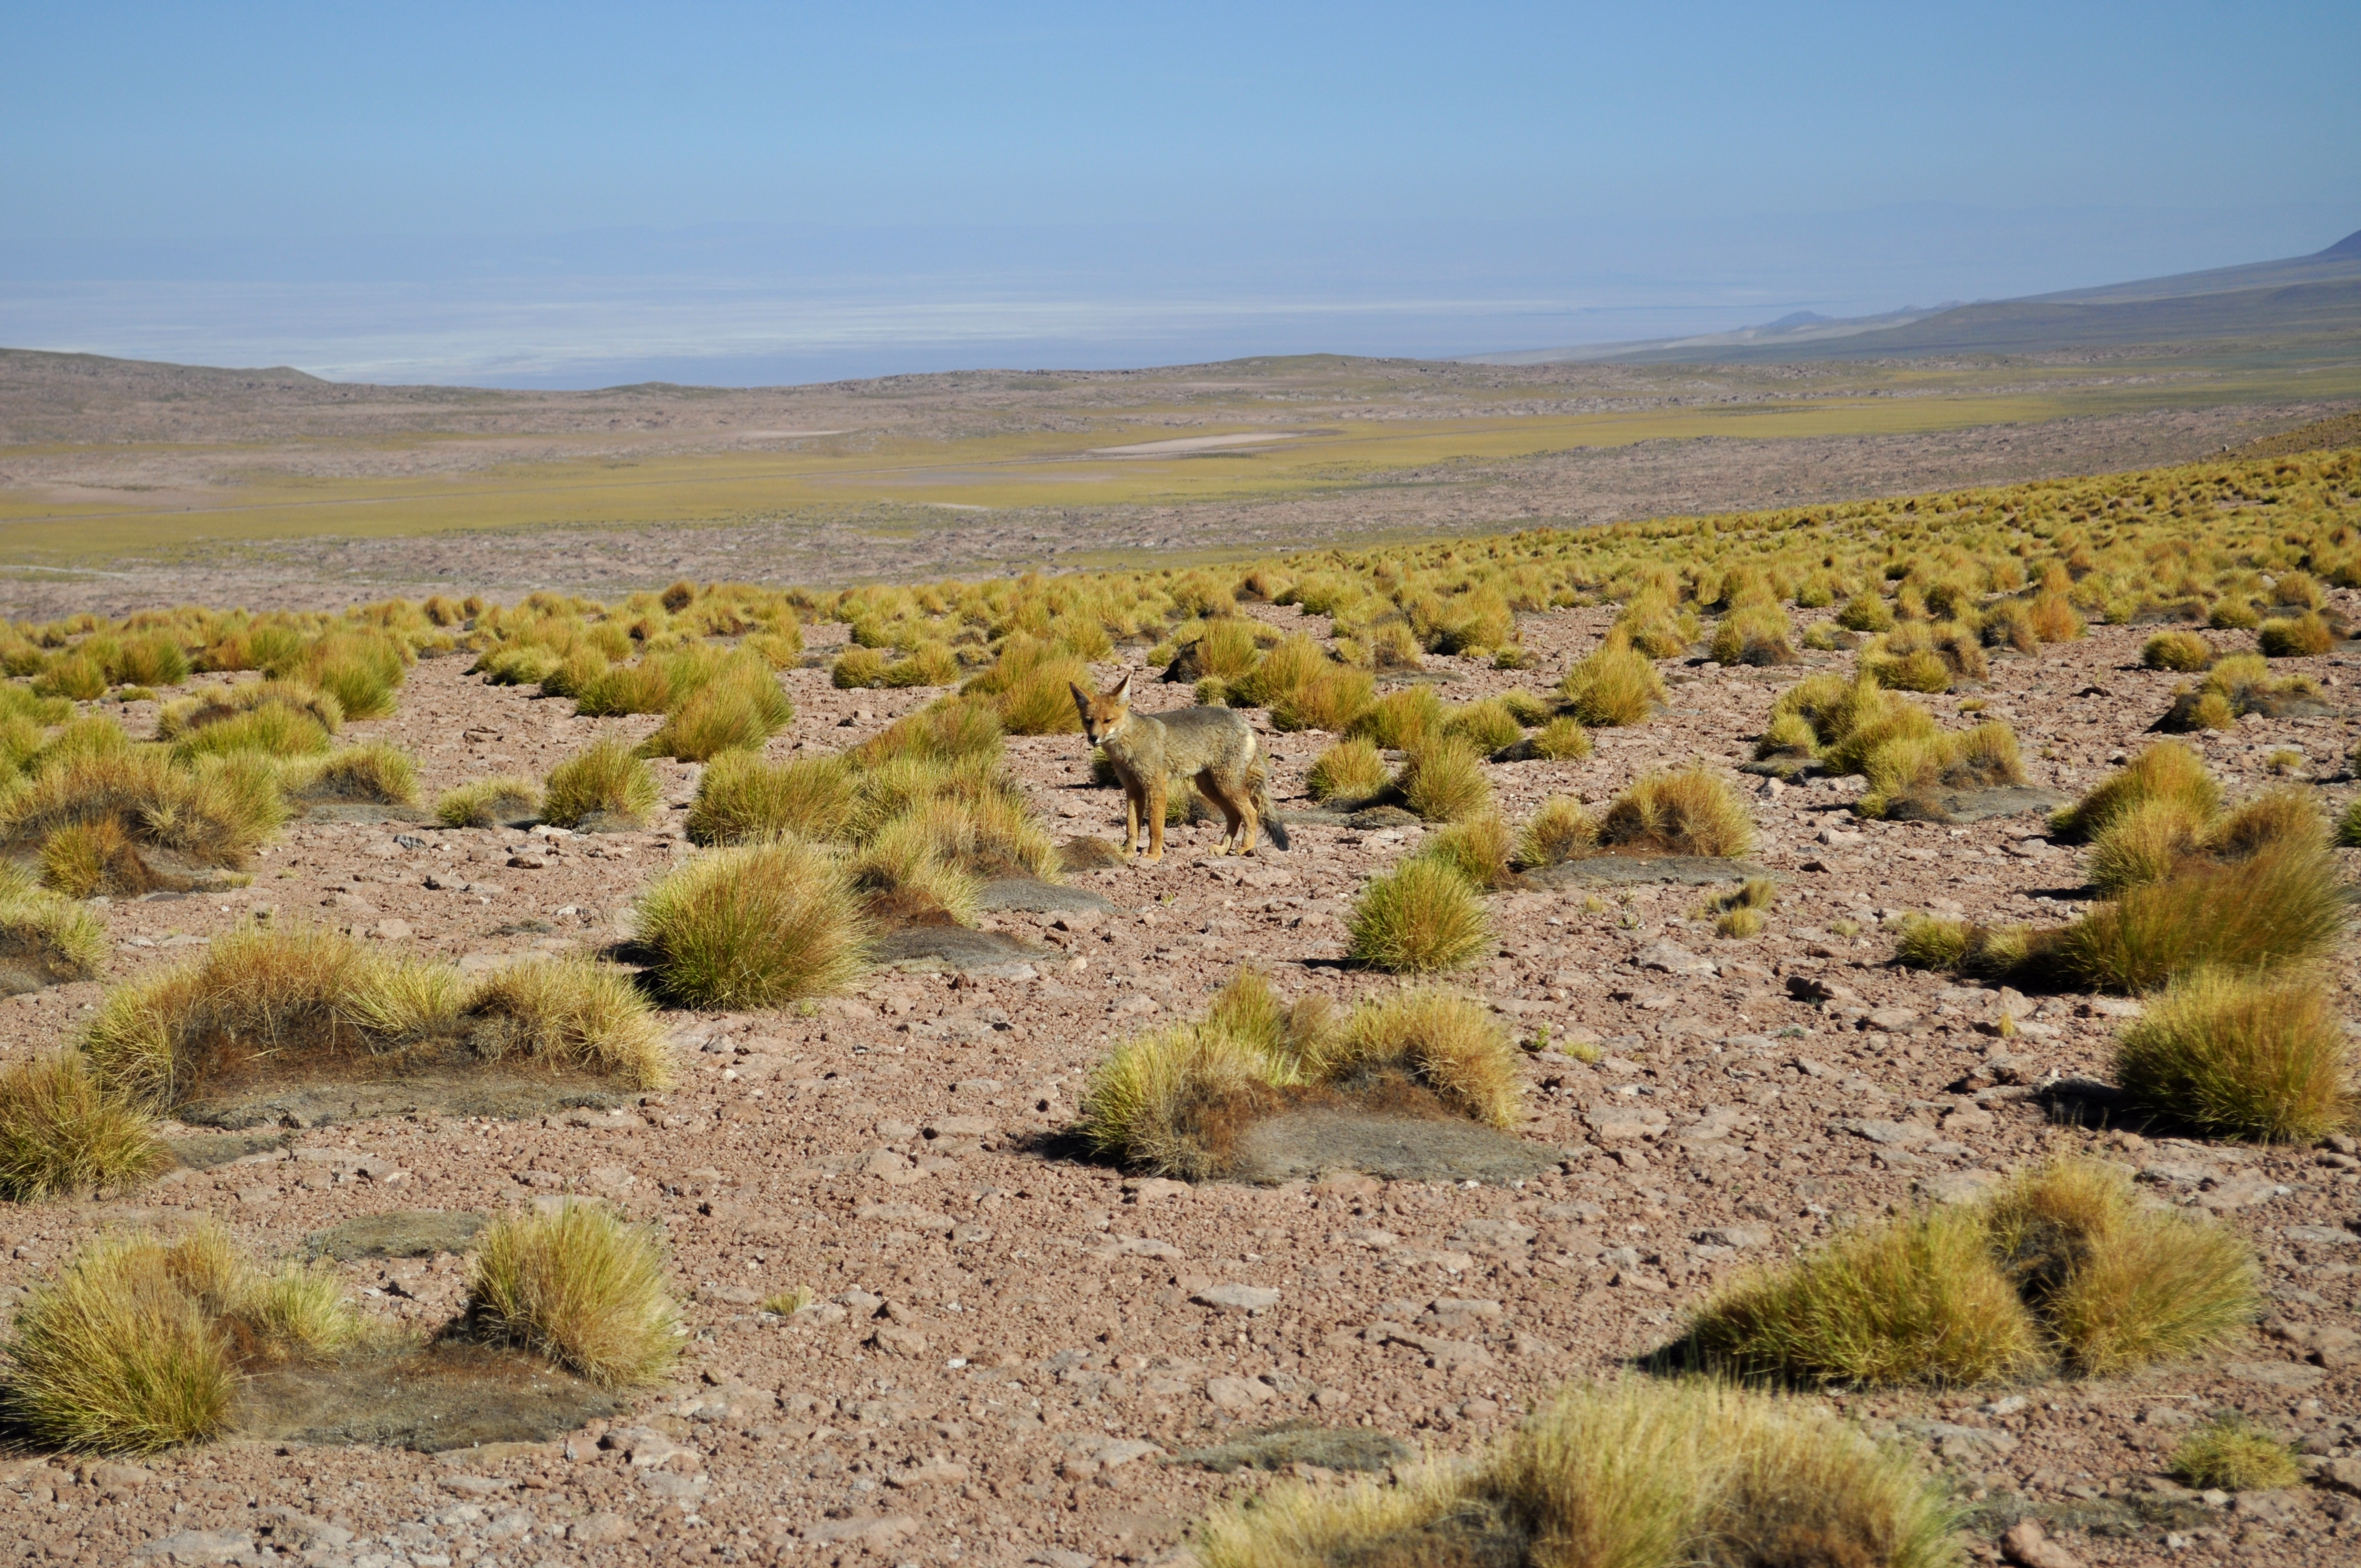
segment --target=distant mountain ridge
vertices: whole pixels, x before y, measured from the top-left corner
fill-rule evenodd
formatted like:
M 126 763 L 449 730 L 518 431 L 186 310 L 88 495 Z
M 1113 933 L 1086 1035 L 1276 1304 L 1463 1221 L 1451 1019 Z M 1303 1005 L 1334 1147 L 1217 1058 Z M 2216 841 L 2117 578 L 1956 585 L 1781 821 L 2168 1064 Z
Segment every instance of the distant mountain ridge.
M 1956 302 L 1858 318 L 1832 319 L 1800 311 L 1758 327 L 1689 337 L 1464 356 L 1463 362 L 1506 365 L 1581 362 L 1752 362 L 1941 354 L 2023 353 L 2078 345 L 2109 345 L 2295 334 L 2361 333 L 2361 230 L 2312 255 L 1996 302 Z

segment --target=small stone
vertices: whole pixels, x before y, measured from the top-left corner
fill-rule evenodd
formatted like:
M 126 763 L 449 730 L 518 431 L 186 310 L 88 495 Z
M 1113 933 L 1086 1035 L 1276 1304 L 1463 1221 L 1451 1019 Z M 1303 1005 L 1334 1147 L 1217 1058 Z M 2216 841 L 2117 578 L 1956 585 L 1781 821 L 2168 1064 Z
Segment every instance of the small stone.
M 609 1512 L 593 1513 L 575 1522 L 566 1530 L 566 1540 L 576 1543 L 588 1545 L 605 1545 L 618 1543 L 631 1534 L 631 1526 L 622 1516 Z
M 1713 973 L 1714 968 L 1712 961 L 1668 941 L 1658 941 L 1642 949 L 1635 959 L 1644 969 L 1682 975 L 1702 975 Z
M 398 918 L 389 918 L 379 922 L 366 933 L 369 938 L 382 940 L 406 940 L 412 937 L 413 929 L 409 923 Z
M 1233 1412 L 1248 1409 L 1271 1398 L 1274 1391 L 1268 1386 L 1257 1380 L 1225 1376 L 1208 1378 L 1205 1387 L 1206 1398 L 1219 1409 Z
M 1742 1251 L 1763 1246 L 1771 1240 L 1769 1231 L 1762 1227 L 1739 1225 L 1703 1228 L 1692 1234 L 1692 1239 L 1700 1245 L 1725 1247 Z
M 1193 1293 L 1190 1299 L 1195 1303 L 1222 1310 L 1257 1314 L 1269 1310 L 1279 1304 L 1280 1293 L 1277 1288 L 1232 1283 L 1212 1286 Z
M 2018 1568 L 2082 1568 L 2080 1560 L 2055 1541 L 2050 1540 L 2038 1523 L 2031 1519 L 2024 1519 L 2010 1528 L 2001 1540 L 2003 1555 Z
M 895 1323 L 881 1323 L 871 1338 L 876 1348 L 890 1354 L 912 1358 L 923 1356 L 928 1352 L 928 1342 L 927 1336 L 916 1329 Z

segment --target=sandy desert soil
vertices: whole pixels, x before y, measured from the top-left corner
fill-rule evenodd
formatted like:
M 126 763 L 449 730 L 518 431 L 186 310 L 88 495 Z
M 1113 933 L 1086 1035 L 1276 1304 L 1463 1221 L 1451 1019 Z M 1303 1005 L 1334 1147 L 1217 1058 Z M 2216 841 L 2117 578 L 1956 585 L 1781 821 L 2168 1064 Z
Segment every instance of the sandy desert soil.
M 1283 993 L 1370 994 L 1394 982 L 1343 965 L 1341 916 L 1360 880 L 1402 855 L 1420 831 L 1300 823 L 1292 853 L 1214 859 L 1213 828 L 1177 831 L 1167 861 L 1078 876 L 1115 906 L 1101 918 L 990 917 L 1038 952 L 985 973 L 877 970 L 851 994 L 785 1014 L 667 1015 L 678 1087 L 621 1106 L 500 1122 L 434 1113 L 285 1130 L 286 1145 L 111 1199 L 0 1213 L 0 1291 L 21 1292 L 97 1227 L 219 1215 L 244 1245 L 283 1255 L 332 1225 L 396 1209 L 495 1212 L 575 1191 L 663 1226 L 694 1336 L 677 1377 L 611 1417 L 544 1441 L 443 1453 L 231 1441 L 131 1465 L 19 1453 L 0 1464 L 0 1558 L 98 1564 L 146 1561 L 372 1568 L 652 1563 L 1082 1564 L 1176 1562 L 1191 1519 L 1268 1476 L 1213 1472 L 1186 1454 L 1285 1421 L 1384 1434 L 1439 1455 L 1473 1450 L 1564 1379 L 1611 1376 L 1667 1338 L 1713 1281 L 1896 1203 L 1953 1201 L 2046 1152 L 2086 1150 L 2134 1168 L 2152 1193 L 2222 1215 L 2264 1258 L 2272 1317 L 2210 1361 L 2117 1381 L 1829 1397 L 1850 1414 L 1923 1453 L 1995 1522 L 2038 1508 L 2086 1563 L 2348 1563 L 2361 1541 L 2361 1504 L 2323 1490 L 2193 1500 L 2161 1479 L 2160 1456 L 2208 1411 L 2235 1407 L 2319 1454 L 2361 1454 L 2361 1370 L 2318 1331 L 2352 1326 L 2361 1295 L 2361 1160 L 2331 1151 L 2189 1143 L 2060 1124 L 2038 1086 L 2102 1071 L 2129 1003 L 2078 994 L 2030 998 L 2004 1048 L 1994 992 L 1894 967 L 1881 917 L 1927 908 L 1995 921 L 2063 922 L 2083 899 L 2077 853 L 2049 842 L 2037 815 L 1957 828 L 1856 821 L 1843 781 L 1783 788 L 1743 777 L 1780 897 L 1760 939 L 1717 940 L 1694 887 L 1500 894 L 1496 953 L 1459 977 L 1526 1040 L 1598 1042 L 1597 1067 L 1549 1048 L 1528 1055 L 1526 1140 L 1556 1163 L 1521 1185 L 1385 1184 L 1346 1172 L 1271 1188 L 1145 1181 L 1075 1157 L 1063 1135 L 1088 1071 L 1128 1031 L 1198 1010 L 1240 962 L 1262 964 Z M 597 836 L 301 823 L 267 852 L 249 890 L 105 905 L 115 980 L 149 970 L 263 908 L 481 969 L 531 952 L 615 948 L 637 888 L 688 851 L 676 827 L 697 770 L 662 762 L 669 807 L 651 831 Z M 2036 784 L 2086 788 L 2166 707 L 2173 677 L 2136 668 L 2137 630 L 2100 628 L 2085 641 L 1994 661 L 1988 711 L 2017 727 Z M 598 735 L 639 736 L 654 719 L 586 719 L 440 659 L 415 668 L 395 718 L 350 728 L 412 749 L 433 791 L 491 772 L 540 772 Z M 1598 803 L 1643 770 L 1696 757 L 1731 766 L 1791 674 L 1670 663 L 1672 710 L 1641 729 L 1600 731 L 1592 759 L 1489 769 L 1512 817 L 1563 791 Z M 2251 719 L 2196 740 L 2235 795 L 2264 786 L 2268 753 L 2295 747 L 2325 807 L 2344 806 L 2353 718 Z M 1119 834 L 1119 795 L 1090 787 L 1079 736 L 1012 740 L 1011 762 L 1060 833 Z M 773 754 L 843 748 L 935 693 L 835 692 L 817 667 L 785 674 L 799 715 Z M 1453 699 L 1554 681 L 1604 630 L 1609 609 L 1527 619 L 1529 673 L 1431 660 Z M 369 1312 L 429 1325 L 459 1304 L 459 1257 L 342 1264 Z M 55 1047 L 101 993 L 85 983 L 0 1002 L 0 1047 L 12 1058 Z M 1268 736 L 1284 806 L 1327 736 Z M 2301 663 L 2339 699 L 2361 672 L 2340 654 Z M 759 1303 L 801 1284 L 823 1305 L 783 1321 Z

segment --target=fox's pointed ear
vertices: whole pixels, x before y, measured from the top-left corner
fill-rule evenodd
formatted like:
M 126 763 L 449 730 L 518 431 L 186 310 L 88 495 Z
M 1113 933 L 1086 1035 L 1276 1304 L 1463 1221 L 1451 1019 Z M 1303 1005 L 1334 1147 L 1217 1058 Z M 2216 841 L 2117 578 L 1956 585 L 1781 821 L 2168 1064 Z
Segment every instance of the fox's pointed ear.
M 1077 705 L 1078 709 L 1086 719 L 1090 716 L 1092 696 L 1077 684 L 1070 682 L 1070 690 Z
M 1133 676 L 1132 672 L 1127 671 L 1106 695 L 1112 699 L 1127 703 Z

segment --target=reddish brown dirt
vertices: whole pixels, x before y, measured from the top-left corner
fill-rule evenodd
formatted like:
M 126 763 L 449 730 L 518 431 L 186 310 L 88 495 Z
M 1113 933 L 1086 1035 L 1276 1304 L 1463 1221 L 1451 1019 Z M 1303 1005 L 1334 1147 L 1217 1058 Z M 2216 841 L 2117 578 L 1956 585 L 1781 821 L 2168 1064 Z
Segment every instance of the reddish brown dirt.
M 0 1468 L 0 1560 L 444 1563 L 1165 1562 L 1206 1507 L 1268 1483 L 1157 1459 L 1291 1418 L 1394 1433 L 1444 1454 L 1469 1452 L 1564 1379 L 1619 1375 L 1719 1278 L 1892 1205 L 1953 1195 L 2047 1152 L 2085 1149 L 2132 1167 L 2158 1197 L 2217 1212 L 2263 1255 L 2273 1319 L 2204 1363 L 2119 1381 L 1838 1397 L 1845 1410 L 1926 1453 L 1970 1496 L 2100 1510 L 2145 1491 L 2192 1417 L 2232 1405 L 2323 1455 L 2361 1453 L 2361 1374 L 2306 1363 L 2305 1335 L 2355 1321 L 2361 1171 L 2318 1151 L 2156 1141 L 2050 1124 L 2033 1099 L 1947 1092 L 1997 1046 L 1993 993 L 1892 967 L 1881 914 L 1931 907 L 1993 920 L 2063 922 L 2078 908 L 2079 859 L 2023 817 L 1961 828 L 1857 823 L 1837 782 L 1776 791 L 1742 779 L 1782 894 L 1759 940 L 1716 940 L 1696 888 L 1501 894 L 1497 953 L 1461 977 L 1521 1034 L 1604 1043 L 1596 1069 L 1549 1052 L 1530 1058 L 1527 1137 L 1567 1150 L 1562 1169 L 1518 1187 L 1381 1184 L 1350 1175 L 1270 1190 L 1142 1181 L 1060 1154 L 1084 1075 L 1131 1028 L 1197 1010 L 1240 961 L 1266 965 L 1282 992 L 1363 996 L 1394 982 L 1343 967 L 1340 918 L 1356 884 L 1416 837 L 1301 823 L 1293 854 L 1214 860 L 1215 828 L 1180 829 L 1164 863 L 1087 874 L 1118 912 L 1082 933 L 1017 915 L 995 922 L 1063 953 L 1012 978 L 887 972 L 808 1011 L 668 1017 L 680 1085 L 613 1115 L 572 1112 L 521 1124 L 422 1116 L 293 1131 L 291 1145 L 112 1200 L 0 1213 L 0 1288 L 22 1290 L 98 1226 L 219 1215 L 244 1245 L 274 1255 L 335 1223 L 392 1208 L 497 1212 L 573 1189 L 664 1226 L 694 1335 L 678 1376 L 613 1421 L 555 1442 L 444 1455 L 235 1441 L 123 1466 L 23 1453 Z M 652 831 L 584 839 L 424 829 L 408 849 L 386 828 L 299 824 L 267 853 L 247 892 L 104 905 L 115 980 L 148 970 L 263 906 L 478 968 L 523 953 L 612 945 L 636 888 L 688 852 L 676 826 L 697 771 L 662 763 L 668 807 Z M 2166 706 L 2174 678 L 2135 668 L 2139 631 L 2106 629 L 2037 658 L 1995 660 L 1988 710 L 2017 726 L 2035 784 L 2086 788 Z M 394 719 L 350 728 L 412 749 L 433 791 L 494 771 L 540 772 L 599 735 L 644 733 L 653 719 L 588 720 L 437 660 L 415 669 Z M 1788 678 L 1672 663 L 1673 709 L 1645 728 L 1600 732 L 1592 760 L 1489 770 L 1512 816 L 1563 790 L 1598 803 L 1642 770 L 1695 757 L 1731 765 Z M 2198 1509 L 2179 1552 L 2158 1532 L 2063 1537 L 2086 1563 L 2352 1562 L 2361 1515 L 2324 1490 Z M 2257 720 L 2197 740 L 2234 795 L 2261 788 L 2273 750 L 2301 748 L 2307 789 L 2341 810 L 2353 719 Z M 2009 1048 L 2035 1077 L 2103 1073 L 2122 1004 L 2073 995 L 2033 999 Z M 1119 795 L 1090 787 L 1078 737 L 1014 740 L 1011 762 L 1061 831 L 1119 832 Z M 935 693 L 835 693 L 818 668 L 785 674 L 800 714 L 773 753 L 843 747 Z M 369 1312 L 425 1326 L 457 1308 L 464 1266 L 446 1255 L 341 1265 Z M 1553 682 L 1602 631 L 1609 610 L 1576 610 L 1524 623 L 1538 667 L 1522 677 L 1437 659 L 1454 698 Z M 0 1047 L 12 1057 L 56 1047 L 100 994 L 87 983 L 0 1002 Z M 1283 806 L 1326 737 L 1270 736 Z M 1251 1315 L 1196 1300 L 1224 1284 L 1273 1288 L 1277 1304 Z M 800 1284 L 830 1308 L 783 1323 L 757 1303 Z M 2360 672 L 2333 656 L 2301 663 L 2340 700 Z M 1787 981 L 1809 975 L 1851 994 L 1822 1007 L 1792 999 Z

